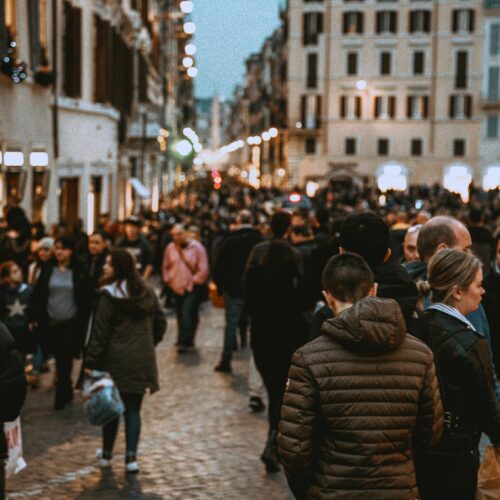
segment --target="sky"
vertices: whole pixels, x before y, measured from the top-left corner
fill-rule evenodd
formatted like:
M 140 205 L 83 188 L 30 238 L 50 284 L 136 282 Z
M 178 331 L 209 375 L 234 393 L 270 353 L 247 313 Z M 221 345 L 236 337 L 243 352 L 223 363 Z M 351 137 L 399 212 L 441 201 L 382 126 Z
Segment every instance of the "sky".
M 197 26 L 194 41 L 197 46 L 196 65 L 198 69 L 195 86 L 196 97 L 210 97 L 217 94 L 229 99 L 236 84 L 243 83 L 245 70 L 244 60 L 252 53 L 259 51 L 264 41 L 279 25 L 279 6 L 284 0 L 194 0 L 193 20 Z

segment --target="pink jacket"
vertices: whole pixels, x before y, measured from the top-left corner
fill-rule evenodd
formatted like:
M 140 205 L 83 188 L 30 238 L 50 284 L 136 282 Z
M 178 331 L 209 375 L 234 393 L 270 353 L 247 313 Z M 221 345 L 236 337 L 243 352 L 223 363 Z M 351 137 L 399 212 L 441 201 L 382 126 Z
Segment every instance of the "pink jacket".
M 194 285 L 201 285 L 205 284 L 208 278 L 208 258 L 207 253 L 203 245 L 195 240 L 190 240 L 187 246 L 182 251 L 185 259 L 190 265 L 194 271 L 194 275 L 182 259 L 176 246 L 172 241 L 165 250 L 162 267 L 163 279 L 177 295 L 182 295 L 193 290 Z

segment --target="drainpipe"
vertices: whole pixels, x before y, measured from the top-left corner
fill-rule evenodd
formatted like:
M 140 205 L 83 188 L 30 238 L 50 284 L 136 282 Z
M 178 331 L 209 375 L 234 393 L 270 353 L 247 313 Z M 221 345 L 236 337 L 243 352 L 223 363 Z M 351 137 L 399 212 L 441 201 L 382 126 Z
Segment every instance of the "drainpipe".
M 58 0 L 52 0 L 52 49 L 53 69 L 55 76 L 55 80 L 52 89 L 53 97 L 52 118 L 53 140 L 54 158 L 56 161 L 59 157 L 59 128 L 58 91 L 58 84 L 59 80 L 58 76 L 58 43 L 57 45 L 58 37 Z

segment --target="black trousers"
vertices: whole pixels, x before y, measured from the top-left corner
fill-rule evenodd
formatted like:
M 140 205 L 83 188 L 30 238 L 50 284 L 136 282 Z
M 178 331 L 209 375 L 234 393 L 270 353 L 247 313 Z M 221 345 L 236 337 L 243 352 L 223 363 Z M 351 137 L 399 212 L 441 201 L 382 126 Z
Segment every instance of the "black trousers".
M 6 488 L 5 469 L 5 460 L 4 458 L 0 458 L 0 500 L 4 500 L 6 495 L 5 492 Z M 3 433 L 3 428 L 2 431 Z
M 254 358 L 256 366 L 263 380 L 268 396 L 269 401 L 268 408 L 268 417 L 270 430 L 278 430 L 281 414 L 281 409 L 283 397 L 285 391 L 291 359 L 291 356 L 287 356 L 282 354 L 270 355 L 270 353 L 260 349 L 254 349 Z
M 69 320 L 53 325 L 49 327 L 49 335 L 52 353 L 54 354 L 56 365 L 56 393 L 55 400 L 56 404 L 66 404 L 72 401 L 73 397 L 73 386 L 71 377 L 73 366 L 73 358 L 77 355 L 79 339 L 77 336 L 79 331 L 77 321 L 75 320 Z
M 420 496 L 424 500 L 475 500 L 476 496 L 478 471 L 480 462 L 478 448 L 455 454 L 436 451 L 429 451 L 422 455 L 416 454 L 416 461 L 417 479 Z

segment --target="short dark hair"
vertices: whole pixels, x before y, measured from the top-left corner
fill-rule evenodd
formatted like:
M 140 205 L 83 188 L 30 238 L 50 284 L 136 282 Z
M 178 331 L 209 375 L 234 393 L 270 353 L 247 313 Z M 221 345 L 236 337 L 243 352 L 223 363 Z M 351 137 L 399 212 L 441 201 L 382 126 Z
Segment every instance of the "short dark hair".
M 322 280 L 324 290 L 328 291 L 339 301 L 350 303 L 354 303 L 367 296 L 374 283 L 374 276 L 369 266 L 361 256 L 351 253 L 344 253 L 333 257 L 329 259 L 323 271 Z
M 420 258 L 424 262 L 429 260 L 435 253 L 438 246 L 443 243 L 449 247 L 453 247 L 457 239 L 454 227 L 458 222 L 457 220 L 446 216 L 436 216 L 423 225 L 419 233 L 417 241 L 417 247 Z
M 481 209 L 477 208 L 472 208 L 469 213 L 469 219 L 471 223 L 476 224 L 482 222 L 483 218 L 483 212 Z
M 373 213 L 367 212 L 366 213 L 354 214 L 347 217 L 341 227 L 339 244 L 345 251 L 357 253 L 363 258 L 372 270 L 383 264 L 386 255 L 390 244 L 390 229 L 386 222 L 379 216 Z
M 290 228 L 291 224 L 291 215 L 288 211 L 281 210 L 274 213 L 271 218 L 271 230 L 274 238 L 283 238 L 284 236 Z
M 242 224 L 253 224 L 253 216 L 250 210 L 243 209 L 239 211 L 239 212 L 236 219 Z
M 54 240 L 54 247 L 56 244 L 60 244 L 64 249 L 68 249 L 73 251 L 74 252 L 76 248 L 76 243 L 74 239 L 68 236 L 64 235 L 59 237 Z

